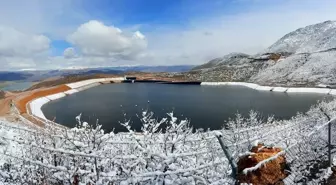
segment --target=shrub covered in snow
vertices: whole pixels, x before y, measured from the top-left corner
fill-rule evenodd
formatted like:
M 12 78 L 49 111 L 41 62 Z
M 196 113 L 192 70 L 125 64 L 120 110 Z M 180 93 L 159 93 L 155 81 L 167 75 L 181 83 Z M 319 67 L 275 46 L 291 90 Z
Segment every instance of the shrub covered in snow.
M 37 131 L 19 127 L 15 129 L 5 123 L 1 124 L 2 131 L 7 133 L 0 136 L 4 142 L 0 152 L 5 157 L 1 163 L 2 171 L 0 175 L 1 181 L 10 184 L 31 183 L 70 184 L 75 182 L 97 184 L 131 184 L 135 183 L 146 184 L 221 184 L 232 181 L 228 176 L 229 170 L 226 160 L 222 155 L 219 145 L 211 132 L 192 131 L 187 120 L 178 121 L 174 114 L 169 112 L 168 117 L 159 121 L 153 118 L 153 112 L 144 112 L 142 116 L 143 125 L 141 133 L 135 133 L 127 122 L 122 124 L 130 131 L 126 133 L 105 133 L 98 125 L 92 126 L 85 122 L 81 122 L 80 116 L 77 117 L 78 127 L 70 129 L 60 129 L 53 126 Z M 165 124 L 165 133 L 161 129 L 163 124 Z

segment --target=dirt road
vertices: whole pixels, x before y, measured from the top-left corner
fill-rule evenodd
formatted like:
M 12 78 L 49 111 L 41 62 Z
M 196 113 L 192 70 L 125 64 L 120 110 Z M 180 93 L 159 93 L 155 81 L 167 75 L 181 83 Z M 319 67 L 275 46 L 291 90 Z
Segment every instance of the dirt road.
M 0 116 L 5 116 L 10 114 L 10 105 L 13 100 L 16 96 L 16 94 L 15 93 L 5 92 L 4 93 L 2 98 L 0 98 Z

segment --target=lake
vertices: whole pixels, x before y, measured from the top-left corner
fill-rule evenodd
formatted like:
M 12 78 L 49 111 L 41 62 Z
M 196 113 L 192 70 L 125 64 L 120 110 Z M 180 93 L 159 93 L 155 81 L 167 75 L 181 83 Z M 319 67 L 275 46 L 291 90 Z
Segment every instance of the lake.
M 109 132 L 114 128 L 116 132 L 127 131 L 118 123 L 130 119 L 134 129 L 139 130 L 141 127 L 141 123 L 137 115 L 141 115 L 142 111 L 149 109 L 154 112 L 156 117 L 160 119 L 166 117 L 168 112 L 173 112 L 178 119 L 189 119 L 193 128 L 218 129 L 222 128 L 224 122 L 230 118 L 234 118 L 238 112 L 247 117 L 250 110 L 258 111 L 264 118 L 273 114 L 276 119 L 288 119 L 296 115 L 297 112 L 306 112 L 313 104 L 330 96 L 319 94 L 313 94 L 305 93 L 297 94 L 262 91 L 258 91 L 244 87 L 238 86 L 210 86 L 188 85 L 174 85 L 147 83 L 121 83 L 119 84 L 110 84 L 98 86 L 49 103 L 43 106 L 42 110 L 47 118 L 51 120 L 55 119 L 57 123 L 70 127 L 74 127 L 77 124 L 74 118 L 82 112 L 82 120 L 95 125 L 97 118 L 103 129 Z
M 0 88 L 1 90 L 8 91 L 22 91 L 29 88 L 30 87 L 35 83 L 32 82 L 7 82 L 9 83 L 4 83 L 2 88 L 1 86 Z

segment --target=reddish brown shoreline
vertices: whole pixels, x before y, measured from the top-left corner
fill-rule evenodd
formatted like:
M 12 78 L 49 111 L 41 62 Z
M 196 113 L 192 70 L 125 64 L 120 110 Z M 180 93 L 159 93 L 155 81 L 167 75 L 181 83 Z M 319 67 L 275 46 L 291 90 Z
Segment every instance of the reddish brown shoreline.
M 46 89 L 37 90 L 29 95 L 22 98 L 16 101 L 15 100 L 15 104 L 18 109 L 20 113 L 20 114 L 27 113 L 27 111 L 26 107 L 27 103 L 35 99 L 46 96 L 62 92 L 64 92 L 71 89 L 71 88 L 65 85 L 60 85 L 58 86 Z

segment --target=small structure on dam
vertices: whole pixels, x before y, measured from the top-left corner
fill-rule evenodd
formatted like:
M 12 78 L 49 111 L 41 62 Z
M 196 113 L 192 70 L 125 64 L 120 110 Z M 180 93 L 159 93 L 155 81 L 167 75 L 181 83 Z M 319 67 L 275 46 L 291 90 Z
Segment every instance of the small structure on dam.
M 130 81 L 135 80 L 138 78 L 136 77 L 130 77 L 126 76 L 125 75 L 124 80 L 132 80 Z
M 123 82 L 126 83 L 134 83 L 136 81 L 137 77 L 134 77 L 130 76 L 132 77 L 125 76 Z

